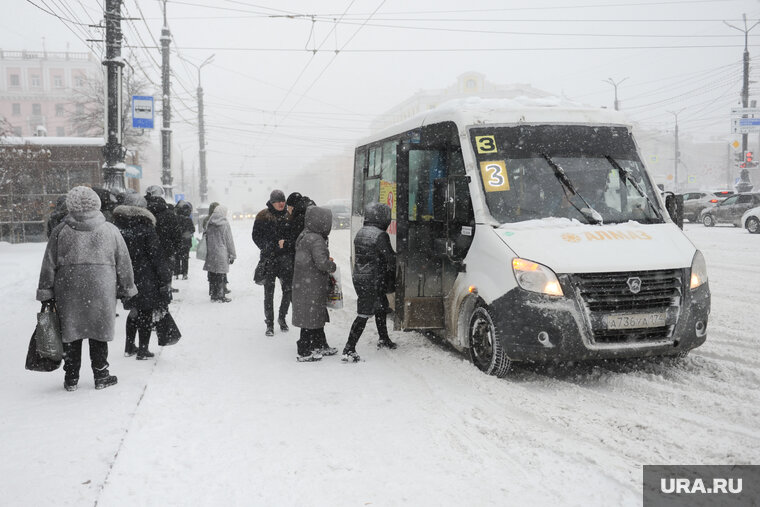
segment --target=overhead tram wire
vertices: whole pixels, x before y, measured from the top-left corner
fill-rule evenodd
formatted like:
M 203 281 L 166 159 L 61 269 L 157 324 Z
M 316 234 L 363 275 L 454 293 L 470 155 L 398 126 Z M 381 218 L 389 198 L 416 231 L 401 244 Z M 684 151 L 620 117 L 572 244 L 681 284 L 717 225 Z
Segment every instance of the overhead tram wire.
M 73 22 L 68 20 L 54 12 L 42 9 L 45 12 L 52 15 L 60 20 L 68 30 L 88 48 L 91 53 L 99 59 L 102 58 L 103 46 L 96 46 L 98 50 L 97 53 L 94 47 L 97 43 L 93 41 L 87 41 L 86 38 L 82 38 L 70 25 L 76 26 L 82 22 Z M 29 3 L 39 8 L 41 8 L 30 0 L 25 0 Z M 45 4 L 48 9 L 51 7 Z

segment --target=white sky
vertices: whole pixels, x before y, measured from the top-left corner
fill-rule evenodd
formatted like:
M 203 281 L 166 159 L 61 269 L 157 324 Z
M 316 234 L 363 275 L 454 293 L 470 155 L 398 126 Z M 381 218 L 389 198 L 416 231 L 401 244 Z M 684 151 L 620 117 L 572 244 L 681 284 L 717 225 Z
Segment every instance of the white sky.
M 746 12 L 751 25 L 760 15 L 758 0 L 687 1 L 603 0 L 474 0 L 466 3 L 449 0 L 283 0 L 275 3 L 262 0 L 169 0 L 169 25 L 173 34 L 174 101 L 174 136 L 190 165 L 197 154 L 196 72 L 176 57 L 178 53 L 198 63 L 215 53 L 214 62 L 203 69 L 209 165 L 230 172 L 293 172 L 320 155 L 343 151 L 367 133 L 368 121 L 421 89 L 448 87 L 463 71 L 480 71 L 493 83 L 528 83 L 540 89 L 594 105 L 613 107 L 613 87 L 603 80 L 627 80 L 619 86 L 620 106 L 646 127 L 672 129 L 674 111 L 678 111 L 681 132 L 702 137 L 712 135 L 729 138 L 729 109 L 739 103 L 743 34 L 724 25 L 723 20 L 742 26 L 741 15 Z M 3 0 L 4 10 L 15 15 L 0 17 L 0 48 L 40 50 L 44 36 L 48 50 L 86 51 L 83 38 L 102 38 L 98 30 L 66 23 L 34 6 L 32 2 L 69 20 L 92 24 L 102 18 L 102 0 Z M 127 44 L 152 46 L 159 37 L 162 23 L 160 1 L 136 0 L 125 0 L 123 14 L 140 20 L 123 22 Z M 160 86 L 160 50 L 133 48 L 143 70 Z M 760 52 L 760 25 L 749 36 L 750 55 Z M 93 44 L 94 51 L 100 56 L 102 44 Z M 322 48 L 315 54 L 303 48 Z M 291 13 L 298 17 L 271 17 Z

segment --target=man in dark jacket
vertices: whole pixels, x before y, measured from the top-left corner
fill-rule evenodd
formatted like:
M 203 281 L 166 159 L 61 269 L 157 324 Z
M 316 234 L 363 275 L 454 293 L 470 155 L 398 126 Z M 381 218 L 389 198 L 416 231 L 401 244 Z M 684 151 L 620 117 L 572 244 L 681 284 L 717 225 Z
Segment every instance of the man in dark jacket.
M 386 230 L 391 221 L 391 210 L 387 205 L 379 203 L 370 203 L 365 210 L 364 225 L 358 232 L 354 240 L 354 267 L 352 279 L 357 295 L 357 316 L 352 325 L 347 342 L 344 348 L 342 361 L 355 362 L 360 360 L 355 348 L 370 316 L 374 315 L 379 337 L 377 346 L 395 349 L 396 345 L 388 336 L 386 321 L 388 306 L 387 293 L 395 292 L 395 255 Z
M 125 302 L 125 308 L 130 309 L 126 324 L 126 333 L 125 356 L 137 355 L 137 360 L 145 360 L 155 356 L 148 349 L 153 326 L 155 311 L 166 311 L 171 298 L 171 272 L 161 252 L 155 228 L 156 219 L 146 208 L 146 200 L 137 194 L 129 194 L 122 205 L 116 207 L 113 212 L 115 226 L 119 228 L 129 251 L 135 281 L 138 291 L 137 295 Z M 135 348 L 135 338 L 139 331 L 139 347 Z
M 175 213 L 178 218 L 181 237 L 181 243 L 177 252 L 175 276 L 178 278 L 180 274 L 185 281 L 188 277 L 188 266 L 190 249 L 192 248 L 192 240 L 195 230 L 195 226 L 191 217 L 193 207 L 190 203 L 184 200 L 180 200 L 175 207 Z
M 266 336 L 274 336 L 274 295 L 276 278 L 280 279 L 282 291 L 282 298 L 279 310 L 278 324 L 283 332 L 289 329 L 285 319 L 291 302 L 293 267 L 293 259 L 289 253 L 294 247 L 290 245 L 289 221 L 285 195 L 282 190 L 273 190 L 267 203 L 267 207 L 259 212 L 255 219 L 252 231 L 252 239 L 260 251 L 260 263 L 265 263 L 265 279 L 264 283 L 265 293 L 264 307 L 265 311 Z
M 174 266 L 174 260 L 179 250 L 181 243 L 181 233 L 177 216 L 170 210 L 163 196 L 164 194 L 163 189 L 157 185 L 148 186 L 145 197 L 147 204 L 147 208 L 154 216 L 156 220 L 156 229 L 162 254 L 168 266 L 172 269 Z

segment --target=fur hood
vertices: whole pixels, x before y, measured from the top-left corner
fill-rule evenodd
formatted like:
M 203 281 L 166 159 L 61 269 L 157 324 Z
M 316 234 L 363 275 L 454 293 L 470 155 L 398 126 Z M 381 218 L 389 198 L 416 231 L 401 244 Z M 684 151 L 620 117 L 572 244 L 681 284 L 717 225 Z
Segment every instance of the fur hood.
M 155 227 L 156 223 L 155 217 L 148 209 L 136 206 L 120 205 L 113 210 L 114 220 L 117 225 L 125 226 L 134 221 L 139 221 L 148 222 Z

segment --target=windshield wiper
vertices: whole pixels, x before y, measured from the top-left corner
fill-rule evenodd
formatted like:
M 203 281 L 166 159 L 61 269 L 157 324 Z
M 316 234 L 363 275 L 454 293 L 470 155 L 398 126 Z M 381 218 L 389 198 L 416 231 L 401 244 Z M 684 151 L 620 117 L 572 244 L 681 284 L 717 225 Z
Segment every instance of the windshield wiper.
M 577 190 L 567 175 L 562 167 L 557 164 L 545 153 L 541 153 L 541 155 L 547 162 L 553 170 L 557 178 L 560 182 L 572 195 L 576 195 L 583 201 L 586 206 L 585 208 L 579 208 L 572 200 L 568 198 L 568 202 L 583 216 L 591 223 L 603 225 L 603 218 L 588 202 Z
M 612 166 L 619 172 L 621 179 L 631 183 L 633 187 L 637 190 L 642 197 L 644 197 L 651 208 L 660 220 L 665 220 L 657 207 L 656 208 L 649 197 L 631 175 L 629 170 L 624 168 L 610 155 L 605 155 L 605 157 Z

